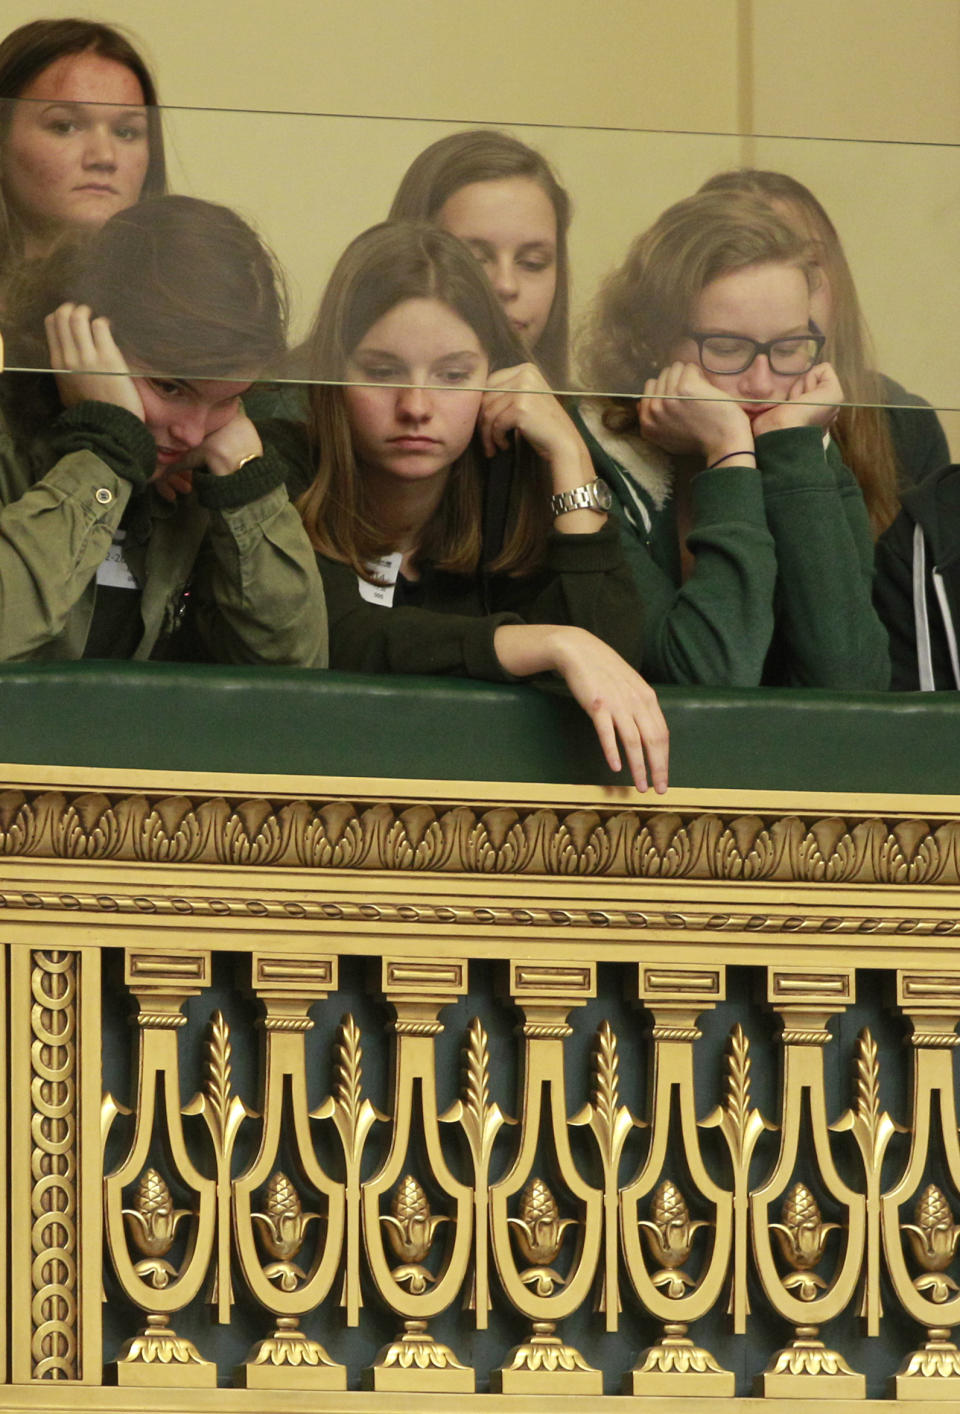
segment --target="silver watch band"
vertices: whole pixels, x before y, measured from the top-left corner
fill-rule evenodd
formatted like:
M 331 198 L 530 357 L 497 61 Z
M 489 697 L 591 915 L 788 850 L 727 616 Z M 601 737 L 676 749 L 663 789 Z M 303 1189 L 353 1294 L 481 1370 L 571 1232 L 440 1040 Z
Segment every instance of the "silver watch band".
M 554 517 L 574 510 L 585 509 L 603 513 L 608 510 L 612 502 L 612 498 L 608 485 L 596 477 L 593 481 L 572 489 L 553 494 L 551 498 L 551 512 Z

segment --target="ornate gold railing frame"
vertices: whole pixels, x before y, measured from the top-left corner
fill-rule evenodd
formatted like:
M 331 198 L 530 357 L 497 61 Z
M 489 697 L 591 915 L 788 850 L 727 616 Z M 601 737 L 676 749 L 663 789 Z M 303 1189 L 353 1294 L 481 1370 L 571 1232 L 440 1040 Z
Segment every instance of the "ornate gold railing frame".
M 608 1328 L 618 1299 L 632 1287 L 663 1331 L 641 1355 L 617 1404 L 674 1411 L 757 1404 L 732 1398 L 732 1379 L 688 1330 L 730 1284 L 733 1328 L 744 1329 L 748 1266 L 783 1324 L 784 1343 L 756 1385 L 766 1408 L 833 1411 L 862 1407 L 864 1381 L 818 1331 L 856 1298 L 869 1335 L 879 1333 L 881 1262 L 919 1337 L 895 1384 L 896 1401 L 960 1399 L 960 1361 L 949 1337 L 960 1307 L 946 1270 L 960 1235 L 948 1197 L 938 1190 L 912 1226 L 897 1217 L 920 1173 L 932 1115 L 941 1125 L 952 1189 L 960 1192 L 960 1158 L 950 1057 L 960 1016 L 960 799 L 683 790 L 649 801 L 625 789 L 457 782 L 265 777 L 6 766 L 0 808 L 0 935 L 9 960 L 2 1017 L 10 1141 L 0 1222 L 10 1290 L 0 1410 L 241 1409 L 448 1410 L 473 1387 L 473 1371 L 428 1331 L 431 1316 L 471 1271 L 478 1327 L 496 1281 L 515 1304 L 519 1342 L 478 1400 L 494 1411 L 601 1403 L 598 1375 L 563 1337 L 566 1289 L 552 1267 L 570 1223 L 534 1168 L 526 1114 L 549 1129 L 566 1200 L 582 1213 L 567 1277 L 576 1302 L 600 1274 Z M 389 1213 L 386 1195 L 406 1171 L 401 1152 L 361 1185 L 358 1154 L 375 1112 L 347 1080 L 357 1038 L 342 1035 L 340 1081 L 312 1118 L 332 1120 L 344 1143 L 347 1188 L 327 1197 L 337 1245 L 303 1273 L 296 1261 L 310 1217 L 288 1184 L 273 1183 L 267 1250 L 254 1241 L 254 1192 L 272 1165 L 267 1132 L 247 1181 L 229 1175 L 232 1137 L 245 1115 L 228 1082 L 204 1089 L 184 1112 L 204 1117 L 218 1158 L 215 1175 L 199 1175 L 180 1144 L 174 1044 L 184 997 L 205 985 L 212 952 L 250 953 L 277 1094 L 286 1076 L 297 1109 L 298 1048 L 311 1002 L 336 993 L 338 957 L 375 956 L 395 1035 L 394 1117 L 407 1136 L 414 1088 L 433 1175 L 459 1219 L 449 1244 L 419 1185 L 404 1177 Z M 639 1120 L 620 1099 L 615 1036 L 597 1032 L 593 1101 L 573 1116 L 563 1095 L 562 1053 L 571 1011 L 594 994 L 597 962 L 630 965 L 635 996 L 653 1017 L 652 1115 L 663 1126 L 676 1088 L 692 1182 L 718 1213 L 702 1268 L 684 1195 L 656 1169 L 656 1143 L 640 1171 L 616 1178 L 625 1135 Z M 442 1168 L 436 1124 L 459 1124 L 480 1176 L 505 1116 L 483 1087 L 483 1027 L 468 1040 L 477 1085 L 441 1116 L 431 1086 L 432 1047 L 444 1004 L 463 993 L 471 959 L 502 961 L 505 990 L 521 1014 L 526 1075 L 513 1169 L 468 1191 Z M 121 1107 L 103 1092 L 100 1058 L 100 956 L 105 947 L 125 950 L 127 985 L 139 1004 L 140 1124 L 160 1105 L 180 1181 L 195 1189 L 187 1254 L 160 1279 L 178 1220 L 161 1176 L 141 1177 L 136 1222 L 123 1204 L 147 1151 L 135 1141 L 114 1177 L 102 1175 L 102 1140 Z M 745 1038 L 732 1035 L 726 1101 L 711 1117 L 692 1112 L 692 1058 L 698 1016 L 723 998 L 726 965 L 766 968 L 768 1007 L 781 1019 L 784 1056 L 779 1162 L 748 1192 L 749 1155 L 766 1121 L 750 1104 Z M 910 1165 L 890 1193 L 880 1193 L 879 1168 L 895 1122 L 878 1107 L 875 1047 L 861 1039 L 850 1109 L 825 1101 L 820 1060 L 830 1019 L 852 1002 L 857 967 L 895 971 L 898 1006 L 910 1020 L 916 1093 Z M 207 1271 L 233 1264 L 265 1301 L 264 1250 L 275 1257 L 274 1333 L 249 1356 L 239 1388 L 214 1390 L 215 1372 L 170 1323 Z M 399 1328 L 370 1373 L 374 1392 L 346 1391 L 344 1370 L 298 1328 L 301 1290 L 324 1296 L 345 1259 L 344 1307 L 358 1320 L 360 1252 Z M 791 1180 L 800 1096 L 806 1097 L 817 1160 L 831 1200 L 845 1210 L 843 1256 L 828 1279 L 817 1272 L 830 1238 L 813 1193 Z M 149 1315 L 106 1385 L 100 1329 L 104 1238 L 121 1286 Z M 732 1188 L 720 1195 L 699 1161 L 696 1129 L 713 1125 L 729 1149 Z M 831 1164 L 829 1131 L 849 1130 L 864 1159 L 864 1191 L 852 1193 Z M 593 1189 L 577 1174 L 566 1131 L 572 1123 L 593 1132 L 604 1177 Z M 424 1267 L 435 1232 L 445 1255 L 431 1273 Z M 304 1161 L 315 1192 L 328 1179 Z

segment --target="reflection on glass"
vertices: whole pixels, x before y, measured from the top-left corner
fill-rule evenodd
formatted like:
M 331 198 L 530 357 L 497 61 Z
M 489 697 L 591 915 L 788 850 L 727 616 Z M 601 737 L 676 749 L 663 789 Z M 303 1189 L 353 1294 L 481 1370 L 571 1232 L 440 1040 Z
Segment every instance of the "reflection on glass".
M 409 120 L 168 108 L 162 112 L 172 187 L 237 209 L 275 250 L 293 289 L 291 328 L 294 345 L 306 336 L 334 262 L 356 234 L 398 210 L 418 172 L 438 167 L 452 185 L 424 195 L 429 215 L 463 238 L 489 271 L 504 303 L 515 307 L 518 330 L 535 349 L 554 387 L 580 387 L 577 332 L 607 274 L 621 265 L 632 242 L 674 203 L 739 166 L 747 143 L 754 161 L 815 193 L 840 233 L 877 346 L 876 358 L 864 352 L 859 367 L 883 369 L 881 384 L 861 385 L 855 373 L 836 245 L 796 206 L 797 217 L 823 275 L 812 304 L 813 318 L 828 336 L 825 355 L 837 370 L 847 403 L 909 403 L 905 388 L 944 408 L 958 407 L 954 371 L 960 364 L 960 298 L 954 277 L 954 216 L 960 197 L 960 162 L 956 147 L 756 138 L 727 135 L 523 127 L 507 132 Z M 508 240 L 491 228 L 496 200 L 507 195 L 515 212 L 529 196 L 535 209 Z M 643 389 L 634 383 L 592 384 L 588 391 L 637 397 Z M 535 282 L 555 287 L 552 301 L 534 299 L 531 310 L 520 303 Z M 277 362 L 261 376 L 302 379 L 302 365 Z M 499 151 L 531 164 L 496 176 Z M 151 159 L 160 116 L 148 107 Z M 15 105 L 5 100 L 2 126 L 9 129 Z M 752 193 L 791 214 L 784 199 Z M 564 318 L 573 332 L 571 348 L 563 331 Z M 829 297 L 835 313 L 820 307 Z
M 37 20 L 18 27 L 0 42 L 0 99 L 0 144 L 0 288 L 21 259 L 45 255 L 59 238 L 76 230 L 94 228 L 141 197 L 161 194 L 166 186 L 164 145 L 155 85 L 147 64 L 125 36 L 108 25 L 78 19 Z

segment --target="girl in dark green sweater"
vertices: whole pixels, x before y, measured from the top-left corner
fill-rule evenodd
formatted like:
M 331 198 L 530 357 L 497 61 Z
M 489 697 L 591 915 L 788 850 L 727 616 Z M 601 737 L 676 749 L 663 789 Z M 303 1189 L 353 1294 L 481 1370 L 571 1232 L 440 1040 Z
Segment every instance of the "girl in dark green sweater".
M 654 681 L 749 686 L 764 682 L 845 689 L 886 688 L 890 674 L 886 636 L 871 603 L 873 544 L 863 495 L 829 434 L 844 392 L 831 365 L 823 360 L 826 340 L 811 318 L 811 265 L 808 244 L 762 202 L 744 193 L 701 193 L 670 208 L 635 242 L 622 266 L 607 280 L 595 305 L 584 354 L 588 386 L 637 392 L 584 404 L 580 413 L 594 453 L 623 515 L 626 551 L 645 607 L 643 669 Z

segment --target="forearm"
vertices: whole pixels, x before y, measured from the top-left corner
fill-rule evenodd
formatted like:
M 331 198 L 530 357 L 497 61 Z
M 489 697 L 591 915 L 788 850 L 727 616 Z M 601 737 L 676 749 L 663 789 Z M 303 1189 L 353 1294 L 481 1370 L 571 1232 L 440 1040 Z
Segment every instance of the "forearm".
M 639 663 L 642 645 L 643 605 L 623 553 L 618 526 L 612 522 L 600 534 L 572 536 L 554 535 L 549 539 L 545 569 L 530 578 L 499 577 L 492 586 L 494 605 L 515 611 L 525 622 L 575 626 L 587 630 L 607 643 L 631 663 Z
M 355 573 L 344 564 L 318 556 L 326 596 L 330 638 L 330 666 L 341 670 L 371 673 L 396 673 L 464 676 L 495 681 L 508 680 L 511 675 L 502 665 L 494 649 L 494 633 L 503 624 L 517 621 L 516 616 L 506 612 L 477 616 L 409 606 L 388 607 L 370 603 L 360 596 Z

